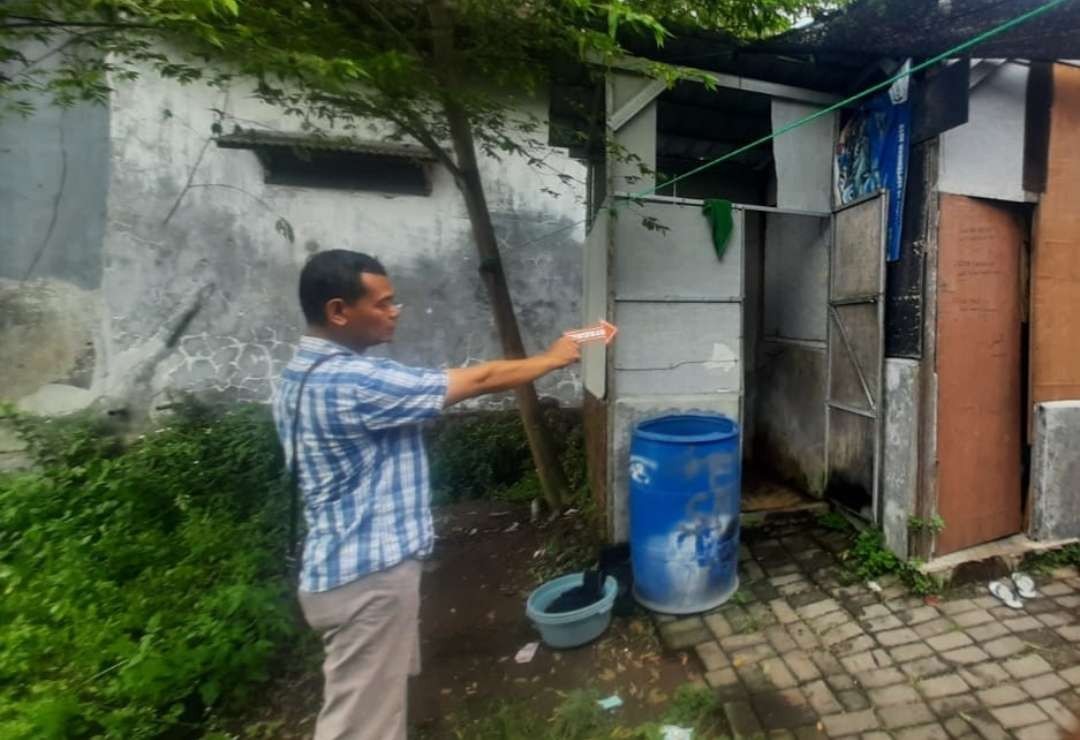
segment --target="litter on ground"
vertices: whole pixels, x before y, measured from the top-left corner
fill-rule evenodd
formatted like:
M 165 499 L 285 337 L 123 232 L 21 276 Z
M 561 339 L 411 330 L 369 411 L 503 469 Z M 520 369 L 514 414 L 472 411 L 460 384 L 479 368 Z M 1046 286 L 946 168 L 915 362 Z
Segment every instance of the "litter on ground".
M 520 664 L 525 664 L 531 662 L 535 656 L 536 653 L 539 646 L 539 642 L 530 642 L 525 645 L 519 650 L 515 656 L 515 661 Z
M 612 695 L 603 699 L 602 699 L 597 702 L 600 707 L 605 710 L 610 711 L 622 706 L 624 701 L 617 695 Z

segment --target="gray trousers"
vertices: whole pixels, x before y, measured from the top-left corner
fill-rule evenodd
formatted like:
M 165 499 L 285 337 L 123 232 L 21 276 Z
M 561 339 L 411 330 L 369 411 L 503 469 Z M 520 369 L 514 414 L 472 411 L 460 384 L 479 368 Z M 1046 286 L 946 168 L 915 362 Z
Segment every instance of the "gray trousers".
M 324 699 L 317 721 L 314 740 L 405 740 L 407 732 L 407 676 L 418 674 L 420 669 L 419 632 L 418 628 L 421 563 L 411 559 L 388 570 L 375 573 L 326 592 L 297 592 L 306 621 L 322 636 L 325 655 L 323 666 Z

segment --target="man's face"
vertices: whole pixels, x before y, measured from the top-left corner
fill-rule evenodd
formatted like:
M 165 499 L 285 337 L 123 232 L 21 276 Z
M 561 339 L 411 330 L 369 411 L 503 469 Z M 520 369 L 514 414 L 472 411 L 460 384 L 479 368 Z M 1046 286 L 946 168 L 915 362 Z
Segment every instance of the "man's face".
M 360 277 L 364 290 L 363 295 L 353 303 L 349 304 L 343 302 L 335 308 L 333 300 L 328 305 L 328 320 L 346 334 L 351 345 L 357 348 L 364 348 L 392 341 L 400 311 L 400 307 L 396 302 L 393 285 L 387 276 L 368 273 L 362 273 Z

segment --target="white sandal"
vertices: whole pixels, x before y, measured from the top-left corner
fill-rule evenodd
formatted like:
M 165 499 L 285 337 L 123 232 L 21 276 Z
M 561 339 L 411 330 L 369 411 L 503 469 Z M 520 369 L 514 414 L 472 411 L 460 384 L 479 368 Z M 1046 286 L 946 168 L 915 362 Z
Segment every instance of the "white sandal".
M 1016 596 L 1008 585 L 1003 581 L 994 581 L 989 584 L 989 589 L 991 593 L 1009 607 L 1016 609 L 1021 609 L 1024 605 Z
M 1031 577 L 1021 572 L 1016 572 L 1011 575 L 1011 579 L 1016 588 L 1018 595 L 1025 599 L 1031 599 L 1037 597 L 1037 593 L 1035 589 L 1035 583 Z

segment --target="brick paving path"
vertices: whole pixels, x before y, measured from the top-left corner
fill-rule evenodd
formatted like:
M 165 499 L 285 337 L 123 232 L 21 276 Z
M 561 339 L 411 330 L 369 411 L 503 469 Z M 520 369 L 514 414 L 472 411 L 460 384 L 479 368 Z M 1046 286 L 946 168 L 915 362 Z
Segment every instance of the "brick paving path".
M 902 585 L 884 580 L 879 594 L 862 584 L 844 585 L 838 555 L 848 544 L 844 534 L 791 523 L 744 533 L 740 559 L 741 590 L 735 599 L 714 612 L 687 618 L 658 617 L 662 639 L 672 650 L 694 649 L 704 666 L 706 682 L 718 691 L 736 738 L 861 738 L 871 740 L 999 739 L 1054 740 L 1080 725 L 1080 574 L 1068 568 L 1038 580 L 1039 596 L 1017 611 L 1002 605 L 980 585 L 952 591 L 933 604 L 909 595 Z

